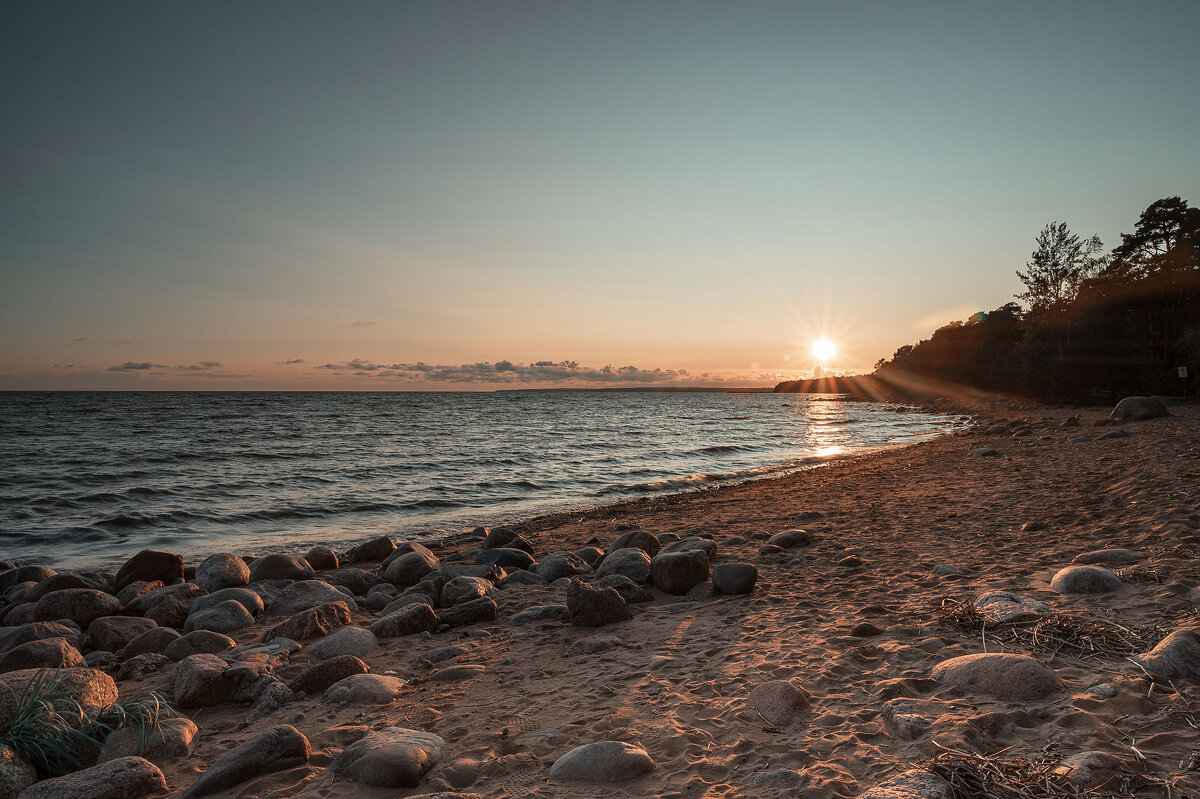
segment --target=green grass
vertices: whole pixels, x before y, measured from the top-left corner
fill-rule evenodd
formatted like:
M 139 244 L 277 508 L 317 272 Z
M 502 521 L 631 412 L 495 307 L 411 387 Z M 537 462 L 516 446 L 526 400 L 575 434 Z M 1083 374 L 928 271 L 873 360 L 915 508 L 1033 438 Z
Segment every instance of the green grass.
M 3 741 L 32 764 L 44 775 L 55 776 L 79 770 L 95 763 L 105 736 L 118 729 L 135 726 L 141 728 L 143 749 L 160 720 L 177 715 L 163 697 L 155 692 L 147 692 L 117 703 L 90 716 L 79 702 L 67 695 L 62 674 L 43 669 L 38 672 L 19 699 L 16 714 L 10 730 L 3 736 Z

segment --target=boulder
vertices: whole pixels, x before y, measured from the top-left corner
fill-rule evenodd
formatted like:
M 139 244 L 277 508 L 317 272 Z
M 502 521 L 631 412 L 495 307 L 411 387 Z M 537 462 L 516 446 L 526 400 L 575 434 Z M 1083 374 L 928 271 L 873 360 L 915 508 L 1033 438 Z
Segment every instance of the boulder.
M 576 747 L 558 758 L 550 768 L 550 779 L 607 783 L 631 780 L 654 771 L 655 764 L 643 747 L 620 741 L 603 741 Z
M 328 576 L 327 581 L 333 586 L 349 589 L 354 596 L 364 596 L 376 585 L 386 585 L 394 590 L 394 587 L 387 583 L 379 573 L 374 571 L 367 571 L 357 568 L 344 568 Z
M 389 727 L 372 731 L 347 746 L 333 761 L 330 767 L 336 774 L 370 786 L 386 788 L 416 788 L 424 775 L 438 763 L 445 745 L 444 739 L 431 733 L 396 727 Z
M 1069 782 L 1081 791 L 1090 791 L 1102 788 L 1115 779 L 1127 765 L 1125 761 L 1112 754 L 1099 751 L 1084 751 L 1069 756 L 1061 761 L 1053 773 L 1067 778 Z
M 84 665 L 84 659 L 78 650 L 66 639 L 61 637 L 36 640 L 15 647 L 0 655 L 0 673 L 31 669 L 50 668 L 66 668 Z
M 942 778 L 923 770 L 913 769 L 896 776 L 872 788 L 860 795 L 858 799 L 953 799 L 955 793 L 949 784 Z
M 956 688 L 969 693 L 986 695 L 1009 700 L 1042 700 L 1064 689 L 1064 685 L 1052 669 L 1031 657 L 1025 655 L 1006 653 L 982 653 L 956 657 L 943 661 L 933 668 L 932 678 L 944 685 Z
M 375 635 L 368 629 L 355 626 L 346 626 L 308 647 L 307 654 L 316 659 L 323 660 L 344 655 L 364 656 L 378 647 L 378 642 Z
M 440 593 L 440 604 L 444 607 L 450 607 L 468 602 L 491 594 L 494 589 L 492 582 L 482 578 L 464 576 L 451 579 L 445 583 Z
M 312 566 L 302 558 L 290 555 L 276 553 L 267 555 L 253 562 L 250 566 L 250 583 L 268 580 L 285 579 L 303 581 L 309 580 L 315 575 Z
M 195 584 L 204 590 L 211 593 L 224 589 L 244 587 L 250 583 L 250 569 L 244 560 L 230 553 L 218 553 L 205 558 L 197 568 L 194 580 Z
M 497 587 L 503 588 L 511 586 L 526 585 L 531 585 L 544 586 L 549 584 L 547 580 L 541 576 L 530 571 L 517 571 L 508 575 L 503 579 L 496 583 Z
M 349 550 L 342 562 L 350 564 L 366 562 L 377 563 L 381 562 L 397 548 L 395 544 L 388 536 L 381 536 L 358 545 Z
M 368 673 L 370 670 L 366 663 L 352 655 L 340 655 L 310 666 L 294 678 L 287 686 L 293 691 L 312 695 L 323 692 L 332 685 L 349 676 Z
M 324 693 L 324 701 L 331 703 L 362 704 L 388 704 L 395 700 L 401 693 L 407 681 L 393 676 L 360 673 L 343 678 L 329 687 Z
M 163 654 L 172 660 L 182 660 L 192 655 L 203 654 L 213 654 L 231 649 L 237 645 L 236 641 L 228 636 L 213 631 L 197 630 L 171 641 L 164 647 Z
M 809 545 L 812 541 L 812 537 L 810 533 L 801 529 L 793 529 L 780 532 L 768 537 L 767 544 L 787 549 Z
M 526 539 L 508 527 L 497 527 L 487 531 L 481 549 L 512 548 L 521 549 L 532 554 L 533 548 Z
M 758 575 L 758 569 L 754 564 L 739 562 L 717 564 L 713 569 L 712 579 L 714 587 L 722 594 L 733 595 L 747 594 L 752 591 L 756 583 Z
M 87 628 L 88 645 L 93 649 L 114 652 L 118 652 L 134 639 L 148 631 L 157 628 L 157 624 L 152 620 L 138 617 L 108 616 L 95 619 Z
M 112 705 L 118 698 L 117 687 L 112 677 L 100 670 L 86 667 L 71 667 L 56 669 L 45 669 L 39 668 L 13 671 L 0 675 L 0 694 L 5 688 L 17 697 L 21 697 L 35 680 L 56 680 L 59 684 L 56 693 L 78 705 L 87 715 L 94 715 Z
M 311 749 L 308 739 L 294 727 L 287 725 L 279 725 L 256 735 L 224 754 L 203 773 L 183 794 L 185 798 L 205 796 L 226 790 L 263 774 L 283 771 L 307 764 L 311 755 Z
M 1170 416 L 1171 415 L 1166 405 L 1159 399 L 1152 397 L 1134 397 L 1121 399 L 1110 414 L 1109 419 L 1119 421 L 1137 421 Z
M 1148 652 L 1134 657 L 1135 661 L 1143 667 L 1154 679 L 1166 681 L 1182 677 L 1200 677 L 1200 626 L 1173 631 Z
M 98 618 L 115 615 L 120 612 L 120 604 L 116 597 L 94 589 L 76 588 L 50 592 L 39 599 L 34 608 L 34 620 L 41 621 L 70 620 L 81 628 L 85 628 Z
M 304 560 L 308 562 L 315 571 L 325 571 L 337 569 L 340 564 L 337 556 L 330 547 L 322 546 L 313 546 L 304 556 Z
M 1146 560 L 1146 555 L 1127 549 L 1101 549 L 1087 552 L 1079 555 L 1072 559 L 1072 564 L 1092 565 L 1096 564 L 1125 565 L 1133 564 Z
M 267 630 L 262 636 L 262 641 L 269 641 L 280 636 L 297 642 L 328 635 L 339 628 L 351 623 L 352 618 L 345 600 L 326 603 L 297 613 L 285 621 Z
M 114 582 L 114 590 L 118 592 L 127 586 L 138 581 L 160 581 L 165 585 L 184 582 L 184 565 L 182 555 L 150 550 L 143 550 L 127 560 L 117 573 Z
M 497 548 L 481 550 L 476 559 L 478 564 L 489 565 L 497 565 L 507 570 L 527 570 L 535 564 L 535 559 L 528 553 L 522 550 L 514 548 Z
M 691 536 L 671 543 L 665 546 L 661 551 L 667 553 L 671 552 L 702 551 L 710 561 L 716 558 L 717 552 L 717 546 L 715 541 L 711 539 L 695 536 Z
M 571 623 L 578 626 L 595 627 L 632 619 L 632 613 L 625 602 L 614 588 L 603 586 L 594 586 L 579 580 L 572 580 L 567 589 L 567 599 L 568 615 Z M 641 552 L 645 555 L 641 550 L 627 550 Z
M 101 763 L 127 756 L 140 756 L 156 764 L 191 755 L 195 749 L 198 727 L 189 718 L 182 717 L 162 718 L 149 731 L 144 731 L 139 724 L 113 730 L 105 739 L 98 758 Z
M 651 592 L 628 577 L 620 574 L 611 574 L 594 581 L 592 584 L 598 586 L 606 586 L 614 589 L 626 603 L 638 603 L 652 601 L 654 597 Z
M 137 581 L 127 586 L 115 594 L 115 595 L 122 607 L 126 607 L 131 602 L 138 597 L 149 592 L 163 587 L 163 582 L 157 581 Z
M 269 607 L 270 613 L 276 615 L 290 615 L 328 603 L 344 602 L 350 611 L 357 612 L 358 608 L 356 601 L 328 583 L 320 580 L 304 580 L 290 584 L 271 600 Z
M 28 761 L 4 743 L 0 741 L 0 799 L 14 799 L 26 788 L 34 784 L 38 779 L 37 771 Z
M 164 793 L 168 790 L 165 777 L 158 767 L 142 757 L 120 757 L 72 773 L 38 782 L 21 792 L 20 799 L 139 799 Z
M 229 666 L 225 661 L 213 654 L 195 654 L 184 658 L 176 665 L 172 678 L 172 689 L 176 704 L 185 708 L 203 707 L 219 704 L 229 700 L 236 686 L 234 680 L 226 675 Z
M 171 628 L 153 627 L 135 638 L 131 641 L 117 653 L 121 658 L 126 660 L 142 654 L 165 654 L 165 650 L 170 643 L 181 637 L 179 632 Z
M 378 638 L 398 637 L 425 631 L 431 632 L 437 629 L 438 623 L 438 618 L 428 604 L 419 603 L 406 606 L 395 612 L 381 618 L 370 625 L 369 630 Z
M 747 699 L 747 706 L 754 715 L 773 727 L 782 727 L 787 725 L 812 704 L 809 695 L 790 681 L 784 680 L 774 680 L 758 685 L 752 690 Z
M 446 625 L 452 628 L 480 622 L 495 621 L 497 613 L 497 604 L 489 597 L 481 597 L 470 601 L 440 610 L 436 614 L 436 618 L 439 625 Z
M 55 574 L 55 570 L 39 565 L 26 565 L 0 573 L 0 595 L 4 595 L 14 587 L 22 583 L 30 582 L 37 583 Z
M 557 552 L 546 556 L 536 563 L 533 569 L 534 573 L 548 582 L 552 582 L 561 578 L 585 574 L 592 569 L 587 562 L 575 553 L 567 552 Z
M 651 560 L 650 569 L 651 578 L 655 586 L 668 594 L 679 595 L 685 594 L 695 586 L 708 580 L 710 568 L 708 558 L 702 550 L 693 549 L 683 551 L 661 552 Z
M 182 599 L 185 616 L 192 600 L 198 597 L 205 596 L 208 592 L 193 583 L 180 583 L 162 587 L 149 591 L 138 596 L 126 604 L 127 615 L 148 616 L 155 606 L 170 598 Z
M 508 618 L 507 623 L 511 625 L 520 625 L 534 622 L 565 619 L 569 616 L 569 611 L 566 605 L 551 604 L 527 608 L 512 615 Z
M 0 628 L 0 653 L 4 652 L 31 641 L 60 637 L 64 638 L 77 647 L 82 645 L 83 637 L 77 626 L 72 623 L 65 624 L 57 622 L 33 622 L 22 625 Z
M 252 625 L 255 620 L 240 601 L 230 599 L 219 603 L 207 609 L 191 614 L 186 620 L 184 626 L 185 633 L 197 630 L 207 630 L 225 634 L 238 631 Z
M 189 613 L 194 614 L 206 610 L 223 602 L 231 600 L 239 602 L 251 616 L 256 616 L 263 612 L 265 608 L 264 602 L 258 593 L 246 587 L 233 587 L 218 590 L 205 596 L 192 599 L 189 605 Z
M 983 594 L 974 600 L 973 605 L 989 623 L 1009 623 L 1034 620 L 1054 612 L 1053 608 L 1040 602 L 1013 593 L 1001 591 L 994 591 Z
M 413 551 L 398 557 L 387 566 L 384 574 L 385 578 L 399 589 L 403 589 L 415 584 L 425 576 L 439 567 L 439 559 L 425 547 L 418 544 L 413 544 Z
M 608 552 L 596 572 L 596 576 L 601 578 L 613 574 L 621 574 L 640 584 L 650 582 L 650 556 L 642 548 L 624 548 Z
M 1100 566 L 1084 565 L 1075 565 L 1063 568 L 1055 574 L 1050 583 L 1051 588 L 1061 594 L 1080 594 L 1103 593 L 1118 590 L 1123 584 L 1121 578 L 1113 572 Z
M 651 558 L 661 550 L 661 543 L 656 536 L 641 530 L 632 530 L 622 534 L 610 544 L 606 551 L 610 555 L 617 551 L 628 548 L 636 548 L 645 552 Z

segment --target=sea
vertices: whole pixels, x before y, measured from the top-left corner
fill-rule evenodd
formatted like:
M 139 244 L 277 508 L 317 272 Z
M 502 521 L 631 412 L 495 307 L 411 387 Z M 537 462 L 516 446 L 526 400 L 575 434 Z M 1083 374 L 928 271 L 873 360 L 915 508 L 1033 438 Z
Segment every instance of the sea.
M 906 445 L 947 433 L 963 420 L 893 405 L 849 401 L 838 396 L 758 393 L 657 393 L 586 391 L 503 391 L 495 392 L 0 392 L 0 560 L 40 563 L 60 568 L 112 568 L 143 548 L 180 552 L 190 562 L 212 553 L 302 552 L 317 542 L 340 548 L 379 534 L 418 539 L 657 494 L 687 491 L 775 476 L 884 448 Z

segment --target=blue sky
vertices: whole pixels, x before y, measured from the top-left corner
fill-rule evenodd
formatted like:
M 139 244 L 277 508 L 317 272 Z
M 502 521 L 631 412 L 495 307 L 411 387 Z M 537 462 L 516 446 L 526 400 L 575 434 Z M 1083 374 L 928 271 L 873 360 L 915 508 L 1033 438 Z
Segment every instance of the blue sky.
M 1200 203 L 1196 31 L 1200 3 L 253 3 L 8 3 L 0 43 L 0 388 L 405 388 L 608 382 L 771 382 L 812 366 L 810 339 L 825 334 L 841 345 L 834 367 L 862 369 L 944 323 L 1009 301 L 1038 229 L 1055 219 L 1113 246 L 1147 204 L 1170 194 Z

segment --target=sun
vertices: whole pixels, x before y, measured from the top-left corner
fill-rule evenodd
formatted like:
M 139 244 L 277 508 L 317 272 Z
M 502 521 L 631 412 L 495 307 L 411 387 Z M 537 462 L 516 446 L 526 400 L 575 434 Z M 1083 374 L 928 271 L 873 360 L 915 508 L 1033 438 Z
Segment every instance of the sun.
M 825 336 L 812 341 L 811 346 L 811 350 L 812 354 L 819 362 L 824 363 L 835 357 L 837 353 L 837 344 Z

